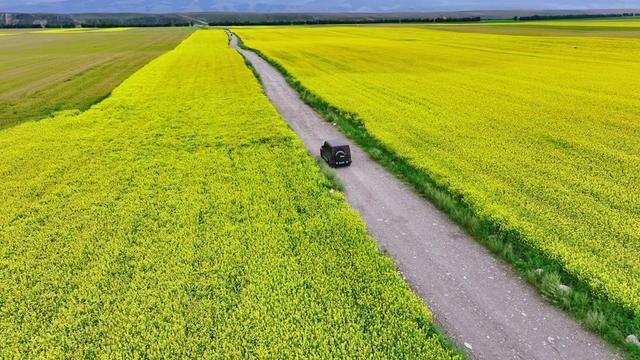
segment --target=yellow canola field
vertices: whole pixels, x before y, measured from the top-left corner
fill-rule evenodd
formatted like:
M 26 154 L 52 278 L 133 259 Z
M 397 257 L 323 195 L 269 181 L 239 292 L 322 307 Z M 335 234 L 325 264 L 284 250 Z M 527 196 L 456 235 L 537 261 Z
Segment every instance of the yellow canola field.
M 263 94 L 259 84 L 240 56 L 228 44 L 223 31 L 198 31 L 174 50 L 149 63 L 114 90 L 112 96 L 83 113 L 72 111 L 38 122 L 26 123 L 0 131 L 0 325 L 0 358 L 319 358 L 328 357 L 460 359 L 433 329 L 430 313 L 402 279 L 390 259 L 380 254 L 358 215 L 346 203 Z
M 258 49 L 282 65 L 307 88 L 337 107 L 360 115 L 368 131 L 401 156 L 459 194 L 483 216 L 491 218 L 506 230 L 516 230 L 532 245 L 609 298 L 640 314 L 640 120 L 640 41 L 632 38 L 526 36 L 468 33 L 410 27 L 297 27 L 237 31 L 247 45 Z

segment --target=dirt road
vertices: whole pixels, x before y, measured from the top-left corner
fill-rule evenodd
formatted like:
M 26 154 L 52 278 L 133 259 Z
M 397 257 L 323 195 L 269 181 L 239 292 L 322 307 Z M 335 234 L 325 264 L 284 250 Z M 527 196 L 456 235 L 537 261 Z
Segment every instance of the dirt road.
M 352 146 L 353 166 L 335 171 L 345 186 L 345 193 L 351 206 L 358 210 L 367 223 L 369 231 L 378 241 L 380 248 L 387 250 L 416 293 L 423 298 L 434 314 L 436 321 L 451 338 L 475 359 L 582 359 L 616 359 L 621 358 L 597 337 L 585 331 L 564 313 L 545 303 L 537 293 L 504 264 L 466 234 L 443 214 L 372 160 L 358 146 Z M 256 54 L 239 48 L 234 35 L 230 42 L 255 68 L 261 77 L 266 93 L 280 113 L 302 140 L 313 155 L 317 155 L 324 139 L 345 138 L 339 131 L 302 102 L 280 73 Z

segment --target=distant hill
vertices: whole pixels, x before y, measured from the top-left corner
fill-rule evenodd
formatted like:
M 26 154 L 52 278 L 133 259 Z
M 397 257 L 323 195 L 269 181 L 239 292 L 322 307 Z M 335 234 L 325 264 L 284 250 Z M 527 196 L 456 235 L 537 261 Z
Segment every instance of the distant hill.
M 585 10 L 601 8 L 626 8 L 640 8 L 640 0 L 526 0 L 0 0 L 0 11 L 35 13 L 93 13 L 97 12 L 156 13 L 197 12 L 220 11 L 231 12 L 393 12 L 456 11 L 478 9 L 503 9 L 507 10 L 522 9 L 576 9 Z

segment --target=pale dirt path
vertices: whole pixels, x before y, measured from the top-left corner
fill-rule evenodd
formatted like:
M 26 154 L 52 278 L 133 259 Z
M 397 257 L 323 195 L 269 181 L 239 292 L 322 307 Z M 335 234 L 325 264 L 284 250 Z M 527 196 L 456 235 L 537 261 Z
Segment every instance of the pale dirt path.
M 437 322 L 452 339 L 475 359 L 499 360 L 504 359 L 577 359 L 620 359 L 618 355 L 598 338 L 584 330 L 564 313 L 543 301 L 536 291 L 519 278 L 510 268 L 471 238 L 458 226 L 366 155 L 359 147 L 352 145 L 353 166 L 335 171 L 345 187 L 345 194 L 351 206 L 358 210 L 366 222 L 370 233 L 377 239 L 380 247 L 388 252 L 416 293 L 428 304 Z M 339 131 L 302 102 L 280 73 L 256 54 L 239 48 L 234 35 L 230 43 L 252 64 L 259 73 L 268 97 L 313 155 L 317 155 L 324 139 L 345 138 Z
M 207 26 L 209 25 L 206 21 L 199 19 L 186 15 L 182 14 L 184 15 L 179 15 L 183 18 L 192 21 L 197 24 Z

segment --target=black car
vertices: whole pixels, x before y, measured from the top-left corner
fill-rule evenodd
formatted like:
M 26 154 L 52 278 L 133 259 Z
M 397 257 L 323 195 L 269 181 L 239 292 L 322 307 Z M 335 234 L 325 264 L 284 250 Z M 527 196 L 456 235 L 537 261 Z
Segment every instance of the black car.
M 323 160 L 327 162 L 330 166 L 337 167 L 344 166 L 348 166 L 352 163 L 350 147 L 344 140 L 338 139 L 326 141 L 323 145 L 320 150 L 320 154 Z

